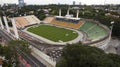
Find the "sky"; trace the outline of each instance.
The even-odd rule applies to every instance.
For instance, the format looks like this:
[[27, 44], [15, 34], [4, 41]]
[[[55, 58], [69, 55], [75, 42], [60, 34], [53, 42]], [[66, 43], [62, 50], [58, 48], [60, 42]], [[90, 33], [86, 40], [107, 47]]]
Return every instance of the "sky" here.
[[[41, 5], [48, 4], [59, 4], [57, 3], [64, 4], [72, 4], [73, 2], [74, 1], [77, 3], [75, 4], [79, 4], [79, 2], [82, 2], [80, 3], [89, 5], [94, 4], [99, 4], [97, 5], [101, 4], [104, 4], [105, 1], [105, 4], [120, 4], [120, 0], [28, 0], [24, 0], [26, 4], [37, 4]], [[0, 4], [7, 3], [17, 3], [18, 5], [18, 0], [0, 0]]]

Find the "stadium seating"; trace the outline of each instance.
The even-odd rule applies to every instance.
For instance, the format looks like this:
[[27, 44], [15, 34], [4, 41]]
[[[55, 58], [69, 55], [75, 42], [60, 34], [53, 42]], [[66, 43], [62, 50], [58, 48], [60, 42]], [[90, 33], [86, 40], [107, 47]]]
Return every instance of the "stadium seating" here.
[[40, 21], [36, 16], [32, 15], [31, 16], [35, 21], [36, 23], [40, 23]]
[[82, 24], [82, 28], [81, 26], [80, 30], [87, 31], [88, 29], [94, 25], [94, 24], [89, 22], [85, 22], [83, 26]]
[[96, 24], [94, 23], [88, 22], [86, 22], [78, 29], [85, 32], [86, 34], [87, 32], [88, 38], [88, 39], [92, 41], [99, 40], [101, 38], [105, 37], [107, 32], [102, 28]]
[[106, 33], [104, 29], [100, 28], [98, 28], [98, 26], [94, 28], [93, 29], [88, 31], [87, 33], [91, 33], [87, 35], [92, 39], [96, 39], [94, 40], [99, 39], [105, 37]]
[[82, 21], [78, 21], [78, 23], [75, 23], [63, 21], [59, 21], [54, 18], [51, 22], [51, 24], [59, 25], [60, 26], [72, 28], [77, 29], [85, 22]]
[[38, 23], [40, 23], [40, 20], [36, 17], [34, 15], [30, 15], [28, 16], [16, 17], [15, 18], [17, 28], [25, 27], [26, 26]]
[[44, 22], [47, 23], [51, 23], [51, 21], [55, 18], [53, 17], [48, 17], [44, 19]]
[[16, 27], [19, 28], [22, 26], [20, 25], [19, 22], [16, 21]]
[[31, 24], [35, 24], [37, 22], [30, 16], [25, 16], [24, 18]]
[[18, 17], [16, 18], [17, 24], [18, 22], [20, 26], [21, 25], [23, 27], [27, 25], [29, 25], [29, 23], [23, 18], [25, 17]]
[[33, 15], [29, 15], [31, 16], [25, 16], [24, 18], [31, 24], [41, 23], [40, 22], [40, 20], [36, 17]]

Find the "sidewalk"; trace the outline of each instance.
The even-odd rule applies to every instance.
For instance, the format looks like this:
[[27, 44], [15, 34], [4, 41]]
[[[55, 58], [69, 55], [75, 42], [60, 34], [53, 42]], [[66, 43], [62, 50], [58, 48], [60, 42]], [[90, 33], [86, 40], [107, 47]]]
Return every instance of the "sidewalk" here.
[[105, 49], [105, 52], [108, 53], [112, 53], [117, 54], [116, 48], [119, 46], [120, 46], [120, 41], [117, 39], [111, 39], [110, 43], [107, 44], [109, 45], [107, 49]]

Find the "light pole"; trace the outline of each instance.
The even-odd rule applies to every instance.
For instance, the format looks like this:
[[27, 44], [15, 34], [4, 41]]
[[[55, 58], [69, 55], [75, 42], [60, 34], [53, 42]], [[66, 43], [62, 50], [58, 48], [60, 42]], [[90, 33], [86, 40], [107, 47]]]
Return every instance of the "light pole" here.
[[113, 24], [116, 22], [112, 21], [111, 24], [112, 25], [111, 28], [111, 33], [112, 35], [113, 25]]
[[59, 16], [61, 16], [61, 9], [59, 9]]
[[113, 27], [115, 25], [112, 25], [116, 22], [112, 21], [109, 23], [111, 23], [111, 27], [109, 28], [111, 28], [110, 33], [110, 38], [109, 41], [111, 39]]
[[[109, 37], [107, 43], [108, 44], [110, 42], [112, 34], [113, 27], [114, 21], [111, 21], [110, 24], [111, 24], [110, 29]], [[104, 50], [109, 47], [107, 46], [103, 48]]]

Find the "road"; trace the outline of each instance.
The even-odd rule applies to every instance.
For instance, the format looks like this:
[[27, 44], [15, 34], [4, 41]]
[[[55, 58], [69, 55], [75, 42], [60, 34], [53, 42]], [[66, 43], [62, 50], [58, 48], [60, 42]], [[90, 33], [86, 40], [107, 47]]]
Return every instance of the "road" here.
[[0, 34], [8, 41], [13, 40], [10, 38], [11, 37], [6, 34], [1, 30], [0, 29]]
[[[31, 55], [29, 55], [23, 52], [20, 52], [20, 55], [33, 67], [47, 67], [41, 63], [41, 62]], [[7, 35], [4, 31], [0, 30], [0, 34], [8, 41], [11, 41], [12, 39], [8, 33]], [[16, 51], [21, 51], [19, 49]]]
[[[20, 55], [24, 58], [27, 58], [31, 61], [26, 61], [30, 64], [31, 64], [32, 67], [46, 67], [46, 66], [42, 64], [42, 63], [35, 59], [37, 58], [33, 57], [30, 53], [29, 55], [23, 52], [23, 51], [18, 48], [16, 48], [20, 50], [18, 50], [19, 54], [22, 54]], [[32, 58], [32, 59], [31, 60], [31, 58]]]

